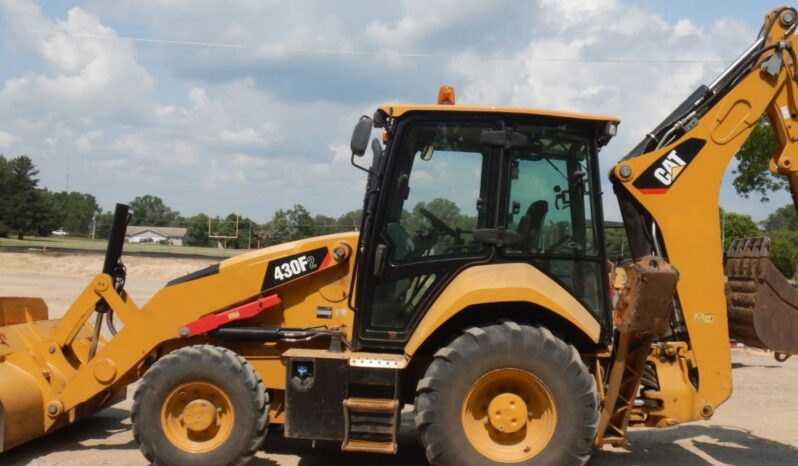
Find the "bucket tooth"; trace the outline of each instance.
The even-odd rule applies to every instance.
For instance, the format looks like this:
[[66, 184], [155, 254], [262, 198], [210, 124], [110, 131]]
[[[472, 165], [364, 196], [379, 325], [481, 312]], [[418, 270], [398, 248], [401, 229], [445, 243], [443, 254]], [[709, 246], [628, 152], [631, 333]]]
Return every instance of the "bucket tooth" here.
[[770, 259], [770, 239], [765, 237], [739, 239], [732, 242], [727, 254], [726, 269], [727, 280], [726, 290], [730, 337], [738, 340], [749, 346], [766, 349], [785, 354], [798, 354], [798, 292], [783, 276]]

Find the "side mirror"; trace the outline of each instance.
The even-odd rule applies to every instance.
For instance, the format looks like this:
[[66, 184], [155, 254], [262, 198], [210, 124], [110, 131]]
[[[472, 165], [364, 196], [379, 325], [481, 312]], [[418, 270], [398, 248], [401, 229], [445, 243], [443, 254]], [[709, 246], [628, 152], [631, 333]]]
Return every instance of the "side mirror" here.
[[426, 145], [422, 150], [420, 156], [421, 160], [426, 161], [427, 161], [431, 160], [433, 156], [434, 148], [432, 145]]
[[383, 154], [383, 150], [382, 146], [380, 142], [377, 138], [373, 138], [371, 142], [371, 147], [373, 156], [372, 161], [372, 171], [376, 173], [380, 173], [381, 160]]
[[363, 115], [356, 125], [353, 131], [350, 146], [353, 155], [360, 157], [364, 155], [368, 147], [370, 137], [373, 124], [373, 119]]

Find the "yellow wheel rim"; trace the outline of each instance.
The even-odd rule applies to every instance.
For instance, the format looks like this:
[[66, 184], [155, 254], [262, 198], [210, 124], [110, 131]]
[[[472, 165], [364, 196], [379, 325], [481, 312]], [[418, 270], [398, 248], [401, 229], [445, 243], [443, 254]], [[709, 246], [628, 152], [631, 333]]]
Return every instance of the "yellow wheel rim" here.
[[539, 454], [552, 439], [557, 423], [557, 414], [553, 396], [543, 382], [536, 376], [526, 371], [508, 368], [496, 370], [484, 375], [472, 385], [464, 400], [461, 417], [463, 429], [470, 444], [482, 455], [494, 461], [505, 463], [516, 463], [525, 461]]
[[234, 414], [230, 400], [224, 392], [214, 384], [206, 382], [190, 382], [181, 385], [171, 391], [164, 401], [161, 411], [161, 422], [163, 431], [167, 438], [173, 445], [182, 450], [193, 453], [202, 453], [214, 450], [226, 441], [230, 435], [234, 424]]

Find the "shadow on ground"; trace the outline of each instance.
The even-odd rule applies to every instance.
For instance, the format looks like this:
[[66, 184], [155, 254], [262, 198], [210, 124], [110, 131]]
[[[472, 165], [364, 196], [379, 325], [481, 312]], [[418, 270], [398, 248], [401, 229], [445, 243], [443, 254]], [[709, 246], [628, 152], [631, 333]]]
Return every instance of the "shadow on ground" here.
[[[303, 440], [287, 439], [283, 437], [282, 429], [274, 429], [269, 433], [262, 449], [268, 454], [283, 455], [295, 455], [300, 457], [298, 466], [327, 466], [334, 465], [361, 466], [403, 466], [428, 465], [424, 453], [418, 441], [414, 421], [413, 413], [404, 413], [402, 417], [402, 424], [398, 440], [399, 454], [391, 455], [342, 452], [340, 442], [316, 442], [315, 448], [311, 441]], [[259, 458], [251, 462], [252, 466], [272, 466], [277, 464], [269, 460]]]
[[[643, 429], [631, 431], [627, 448], [595, 451], [589, 465], [594, 466], [627, 465], [668, 466], [675, 465], [748, 466], [768, 465], [773, 466], [798, 464], [798, 448], [752, 435], [749, 431], [726, 427], [694, 424], [665, 429]], [[315, 442], [283, 438], [282, 428], [272, 428], [261, 451], [251, 464], [255, 466], [280, 466], [287, 464], [302, 466], [325, 466], [343, 464], [350, 466], [410, 466], [427, 464], [423, 450], [418, 444], [412, 413], [405, 413], [402, 418], [402, 427], [399, 438], [399, 454], [395, 456], [341, 452], [339, 442]], [[9, 466], [22, 466], [46, 455], [55, 464], [59, 464], [59, 453], [70, 452], [83, 448], [137, 455], [137, 447], [129, 432], [130, 427], [129, 414], [126, 409], [110, 408], [73, 426], [69, 426], [3, 454], [0, 463]]]
[[798, 464], [798, 448], [752, 435], [749, 431], [729, 427], [700, 425], [685, 425], [677, 427], [664, 429], [643, 429], [630, 432], [628, 447], [614, 451], [596, 451], [588, 465], [594, 466], [611, 465], [631, 465], [670, 466], [675, 464], [686, 465], [710, 465], [753, 466], [766, 465], [773, 466]]
[[[49, 455], [78, 449], [82, 446], [96, 450], [138, 450], [137, 446], [130, 435], [125, 435], [130, 429], [129, 410], [111, 407], [72, 425], [57, 430], [51, 434], [31, 441], [2, 454], [0, 464], [11, 466], [23, 466], [44, 455]], [[124, 439], [121, 443], [110, 441], [118, 433]]]

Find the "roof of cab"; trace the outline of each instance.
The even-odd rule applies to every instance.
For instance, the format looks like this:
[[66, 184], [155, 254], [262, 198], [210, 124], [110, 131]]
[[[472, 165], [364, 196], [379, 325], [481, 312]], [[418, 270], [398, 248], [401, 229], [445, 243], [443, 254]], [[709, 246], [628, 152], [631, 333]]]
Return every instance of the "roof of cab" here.
[[619, 123], [620, 121], [617, 117], [605, 115], [599, 115], [557, 111], [531, 108], [508, 107], [494, 106], [435, 105], [382, 104], [377, 108], [392, 117], [400, 117], [408, 112], [421, 111], [460, 112], [517, 114], [564, 118], [588, 121], [607, 122], [614, 122]]

